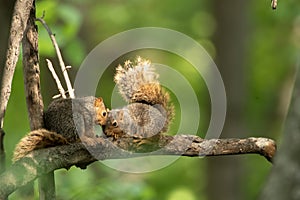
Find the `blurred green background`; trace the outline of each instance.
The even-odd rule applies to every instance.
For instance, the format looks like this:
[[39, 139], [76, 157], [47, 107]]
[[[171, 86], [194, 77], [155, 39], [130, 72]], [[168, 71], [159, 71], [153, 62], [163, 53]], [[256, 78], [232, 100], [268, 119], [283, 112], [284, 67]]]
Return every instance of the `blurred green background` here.
[[[103, 1], [90, 0], [86, 1], [53, 0], [49, 1], [37, 1], [37, 18], [45, 11], [45, 19], [55, 34], [66, 64], [73, 67], [70, 73], [72, 81], [76, 75], [76, 71], [87, 54], [102, 41], [117, 33], [139, 27], [163, 27], [181, 32], [191, 37], [202, 45], [217, 64], [224, 80], [228, 102], [226, 123], [221, 137], [269, 137], [280, 142], [283, 132], [283, 125], [289, 102], [295, 69], [299, 61], [300, 31], [300, 2], [296, 0], [279, 1], [278, 10], [272, 10], [269, 1], [217, 0], [169, 0], [161, 1], [151, 0]], [[187, 200], [240, 199], [251, 200], [257, 198], [272, 167], [264, 158], [257, 155], [242, 155], [210, 158], [191, 158], [183, 157], [163, 169], [143, 174], [133, 174], [116, 171], [98, 162], [89, 166], [87, 170], [81, 170], [73, 167], [69, 170], [57, 170], [55, 174], [58, 199], [142, 199]], [[114, 86], [113, 80], [114, 68], [117, 64], [140, 55], [153, 61], [173, 67], [186, 77], [197, 95], [201, 118], [200, 125], [197, 134], [203, 137], [208, 126], [210, 115], [210, 99], [204, 82], [191, 65], [181, 58], [168, 52], [147, 49], [120, 56], [106, 71], [99, 84], [97, 95], [101, 95], [110, 107], [111, 92]], [[29, 130], [29, 124], [25, 101], [21, 62], [19, 61], [14, 78], [12, 92], [7, 110], [4, 127], [6, 133], [5, 144], [7, 155], [10, 160], [15, 145]], [[58, 93], [54, 82], [46, 66], [45, 58], [50, 58], [57, 68], [57, 62], [50, 39], [41, 24], [37, 23], [39, 30], [39, 43], [42, 93], [46, 107], [51, 100], [52, 96]], [[2, 29], [1, 33], [1, 60], [2, 67], [4, 62], [8, 30], [13, 6], [13, 2], [2, 0], [0, 8]], [[169, 133], [173, 133], [177, 130], [180, 120], [180, 107], [175, 94], [171, 94], [176, 106], [177, 115]], [[191, 123], [198, 123], [191, 112], [187, 119]], [[14, 193], [11, 199], [20, 199], [20, 194]]]

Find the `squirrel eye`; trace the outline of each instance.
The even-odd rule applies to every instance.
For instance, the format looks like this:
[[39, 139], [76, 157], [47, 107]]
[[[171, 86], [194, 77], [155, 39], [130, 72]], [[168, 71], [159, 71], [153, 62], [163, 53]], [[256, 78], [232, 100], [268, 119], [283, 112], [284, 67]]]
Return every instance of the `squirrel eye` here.
[[117, 121], [115, 119], [112, 124], [114, 127], [117, 127], [118, 125]]
[[104, 118], [107, 114], [107, 112], [105, 111], [104, 112], [103, 110], [102, 115]]

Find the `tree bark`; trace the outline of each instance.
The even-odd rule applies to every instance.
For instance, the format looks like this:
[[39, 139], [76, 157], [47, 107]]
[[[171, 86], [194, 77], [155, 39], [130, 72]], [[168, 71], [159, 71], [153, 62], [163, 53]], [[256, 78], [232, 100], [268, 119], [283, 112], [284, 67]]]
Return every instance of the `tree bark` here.
[[[78, 143], [37, 150], [30, 153], [13, 164], [5, 173], [0, 175], [0, 199], [5, 196], [10, 194], [19, 187], [28, 183], [40, 176], [61, 168], [69, 169], [73, 165], [84, 168], [91, 163], [97, 160], [114, 159], [124, 159], [134, 157], [157, 155], [180, 155], [192, 157], [231, 155], [244, 154], [258, 154], [263, 156], [270, 161], [275, 154], [276, 146], [274, 141], [266, 138], [229, 139], [216, 139], [204, 140], [197, 136], [189, 135], [180, 135], [174, 136], [162, 135], [158, 138], [154, 139], [120, 138], [113, 142], [109, 139], [101, 138], [96, 138], [93, 144], [86, 144]], [[135, 154], [132, 152], [138, 152], [144, 154]], [[161, 151], [154, 151], [159, 149]]]
[[[30, 3], [30, 0], [24, 1], [18, 1], [16, 2], [12, 18], [8, 46], [6, 54], [6, 58], [5, 65], [2, 72], [2, 80], [0, 102], [0, 128], [3, 129], [4, 117], [11, 91], [12, 80], [19, 54], [20, 45], [26, 25], [27, 20], [29, 15], [30, 6], [27, 5]], [[4, 130], [0, 130], [1, 131], [0, 144], [1, 144], [0, 153], [1, 157], [0, 164], [1, 171], [5, 170], [5, 151], [3, 141], [4, 143]]]
[[[39, 66], [38, 45], [38, 36], [37, 27], [35, 24], [36, 17], [35, 6], [35, 1], [33, 1], [30, 12], [30, 15], [27, 24], [22, 43], [23, 51], [23, 64], [24, 80], [26, 99], [27, 106], [30, 123], [31, 130], [43, 128], [43, 113], [44, 107], [40, 87], [40, 70]], [[40, 200], [47, 199], [46, 200], [55, 199], [55, 187], [54, 172], [50, 172], [40, 177], [39, 182], [39, 192]], [[33, 193], [33, 189], [28, 189], [31, 190]]]
[[8, 42], [10, 25], [12, 21], [11, 19], [12, 17], [13, 9], [15, 4], [15, 0], [4, 0], [0, 1], [0, 22], [1, 26], [0, 33], [0, 47], [1, 45], [0, 52], [0, 81], [2, 84], [2, 77], [5, 63], [6, 51], [8, 48]]
[[23, 37], [23, 34], [25, 30], [29, 16], [30, 10], [31, 9], [33, 0], [22, 0], [16, 1], [16, 2], [12, 19], [10, 33], [9, 41], [9, 45], [7, 51], [5, 66], [3, 73], [1, 92], [0, 105], [0, 125], [3, 129], [3, 120], [10, 95], [11, 91], [11, 87], [13, 76], [18, 58], [20, 51], [20, 44]]
[[35, 24], [35, 4], [34, 2], [30, 11], [30, 16], [28, 20], [27, 25], [22, 42], [23, 62], [23, 70], [26, 100], [29, 118], [30, 124], [30, 129], [33, 130], [43, 128], [44, 124], [43, 123], [43, 111], [44, 107], [41, 94], [40, 87], [40, 70], [39, 66], [38, 45], [38, 35], [37, 28]]
[[[12, 81], [13, 77], [20, 51], [20, 44], [26, 27], [26, 23], [28, 19], [32, 3], [32, 0], [26, 0], [22, 1], [20, 0], [15, 3], [13, 15], [12, 14], [11, 26], [9, 34], [8, 46], [6, 54], [5, 66], [3, 67], [2, 76], [2, 80], [0, 102], [0, 144], [1, 145], [0, 150], [0, 164], [1, 172], [4, 171], [6, 163], [5, 162], [4, 136], [5, 136], [3, 128], [5, 114], [9, 98], [11, 93], [11, 89]], [[3, 199], [7, 199], [4, 196]], [[7, 45], [2, 45], [5, 46]]]

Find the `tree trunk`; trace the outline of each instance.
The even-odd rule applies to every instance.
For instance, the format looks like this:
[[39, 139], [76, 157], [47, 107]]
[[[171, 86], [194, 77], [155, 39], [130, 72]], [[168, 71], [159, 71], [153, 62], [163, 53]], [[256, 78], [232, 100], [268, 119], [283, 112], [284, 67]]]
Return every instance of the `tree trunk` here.
[[286, 122], [282, 143], [275, 158], [274, 165], [271, 174], [261, 195], [260, 199], [263, 200], [267, 199], [278, 200], [288, 199], [291, 200], [296, 200], [300, 199], [300, 161], [299, 157], [300, 153], [300, 124], [299, 126], [300, 116], [299, 108], [300, 100], [300, 77], [298, 72], [297, 75], [297, 79], [295, 83], [295, 87], [293, 93], [291, 105], [289, 111]]
[[8, 44], [9, 30], [10, 25], [11, 21], [12, 14], [13, 12], [13, 8], [15, 1], [6, 0], [2, 0], [0, 3], [0, 22], [1, 26], [0, 33], [0, 47], [1, 45], [0, 52], [0, 82], [2, 82], [2, 79], [3, 67], [5, 64], [5, 57]]
[[[245, 137], [245, 135], [240, 135], [245, 131], [243, 125], [243, 113], [245, 90], [244, 85], [245, 43], [247, 32], [247, 20], [246, 13], [248, 1], [238, 0], [225, 0], [227, 1], [213, 0], [213, 10], [217, 25], [214, 41], [216, 48], [217, 55], [215, 61], [221, 73], [225, 86], [227, 98], [227, 115], [221, 138], [236, 137]], [[237, 200], [243, 199], [241, 192], [241, 160], [237, 157], [220, 157], [216, 158], [208, 158], [208, 182], [207, 187], [208, 195], [208, 199], [213, 200], [220, 200], [224, 199]]]

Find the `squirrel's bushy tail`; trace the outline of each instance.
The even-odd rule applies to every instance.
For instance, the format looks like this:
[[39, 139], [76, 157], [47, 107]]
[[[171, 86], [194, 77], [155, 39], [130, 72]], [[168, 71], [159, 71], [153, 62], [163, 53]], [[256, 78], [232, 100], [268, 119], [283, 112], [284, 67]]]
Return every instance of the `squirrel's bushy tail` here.
[[158, 75], [159, 74], [155, 73], [154, 69], [149, 60], [141, 59], [143, 58], [139, 57], [133, 62], [128, 60], [124, 64], [124, 66], [119, 65], [116, 69], [116, 73], [114, 77], [114, 81], [115, 81], [118, 87], [120, 93], [125, 100], [130, 103], [134, 101], [134, 97], [137, 92], [141, 90], [141, 86], [150, 85], [159, 85], [158, 79]]
[[54, 132], [49, 131], [45, 129], [40, 129], [29, 132], [24, 138], [23, 137], [20, 141], [16, 146], [13, 157], [13, 162], [14, 162], [23, 157], [30, 152], [34, 150], [61, 145], [66, 144], [68, 143], [66, 139], [60, 135]]
[[125, 100], [129, 103], [144, 103], [150, 105], [159, 105], [163, 107], [167, 115], [167, 122], [166, 127], [168, 126], [174, 115], [174, 108], [170, 101], [169, 93], [164, 90], [161, 86], [158, 80], [158, 74], [156, 73], [154, 68], [149, 60], [146, 60], [140, 57], [138, 57], [134, 62], [126, 61], [123, 66], [119, 65], [116, 70], [114, 80], [118, 87], [120, 93]]

